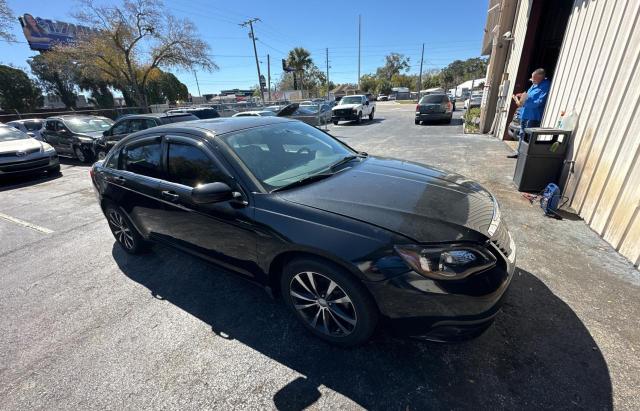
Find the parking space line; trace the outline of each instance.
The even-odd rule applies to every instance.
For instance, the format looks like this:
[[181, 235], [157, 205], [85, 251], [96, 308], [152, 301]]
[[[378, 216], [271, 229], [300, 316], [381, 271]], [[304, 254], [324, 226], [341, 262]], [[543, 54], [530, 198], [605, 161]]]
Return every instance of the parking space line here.
[[1, 213], [0, 214], [0, 218], [1, 218], [19, 225], [38, 231], [46, 234], [50, 234], [53, 233], [53, 230], [33, 224], [28, 222], [8, 215]]

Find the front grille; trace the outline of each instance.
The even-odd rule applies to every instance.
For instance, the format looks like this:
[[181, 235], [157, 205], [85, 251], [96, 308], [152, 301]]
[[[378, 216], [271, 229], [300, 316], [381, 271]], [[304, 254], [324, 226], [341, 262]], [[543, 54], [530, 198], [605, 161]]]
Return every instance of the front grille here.
[[337, 115], [343, 116], [350, 115], [352, 114], [352, 110], [350, 109], [338, 109], [334, 111], [334, 114]]
[[44, 158], [35, 160], [18, 162], [6, 163], [0, 165], [0, 171], [6, 172], [10, 172], [21, 171], [47, 166], [49, 163], [49, 157]]
[[24, 150], [12, 151], [10, 152], [0, 153], [0, 158], [5, 158], [18, 157], [17, 153], [20, 152], [25, 152], [24, 156], [39, 152], [41, 148], [31, 148], [33, 149]]

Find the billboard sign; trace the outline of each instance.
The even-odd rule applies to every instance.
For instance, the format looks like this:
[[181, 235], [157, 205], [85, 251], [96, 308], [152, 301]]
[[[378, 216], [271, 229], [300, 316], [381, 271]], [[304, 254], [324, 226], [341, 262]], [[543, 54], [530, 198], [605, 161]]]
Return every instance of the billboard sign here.
[[74, 42], [77, 37], [84, 34], [90, 34], [96, 32], [96, 30], [88, 27], [69, 23], [36, 17], [29, 14], [25, 14], [18, 18], [22, 27], [25, 36], [32, 50], [41, 51], [50, 50], [55, 45], [60, 44], [64, 45]]

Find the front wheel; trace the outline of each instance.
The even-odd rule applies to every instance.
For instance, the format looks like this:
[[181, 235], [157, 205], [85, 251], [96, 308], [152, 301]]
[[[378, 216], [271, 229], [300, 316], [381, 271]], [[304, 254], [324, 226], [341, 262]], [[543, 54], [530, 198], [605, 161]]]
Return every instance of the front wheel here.
[[80, 162], [84, 163], [88, 163], [92, 160], [92, 155], [88, 152], [89, 151], [84, 149], [80, 146], [75, 146], [74, 149], [74, 153], [76, 157]]
[[334, 126], [335, 125], [338, 125], [338, 121], [333, 121]]
[[420, 121], [418, 120], [414, 120], [415, 125], [419, 125], [420, 123]]
[[104, 160], [107, 154], [107, 152], [103, 150], [99, 150], [97, 153], [97, 159], [101, 161]]
[[360, 112], [358, 113], [357, 124], [361, 124], [362, 122], [362, 112]]
[[284, 301], [289, 308], [309, 331], [318, 337], [330, 343], [344, 347], [362, 344], [370, 338], [376, 327], [378, 320], [378, 313], [377, 308], [371, 296], [357, 278], [339, 267], [327, 262], [311, 259], [299, 259], [291, 262], [285, 267], [281, 280], [281, 288]]
[[370, 121], [374, 119], [374, 115], [375, 109], [372, 109], [371, 113], [369, 115], [369, 119]]

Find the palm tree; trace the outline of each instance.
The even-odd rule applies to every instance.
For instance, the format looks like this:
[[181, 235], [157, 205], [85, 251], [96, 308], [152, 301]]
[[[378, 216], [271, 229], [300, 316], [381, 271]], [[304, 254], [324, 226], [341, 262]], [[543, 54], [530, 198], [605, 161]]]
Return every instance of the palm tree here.
[[[297, 47], [289, 51], [287, 59], [287, 64], [291, 67], [300, 72], [304, 72], [306, 69], [310, 68], [313, 64], [311, 57], [311, 53], [306, 49], [302, 47]], [[301, 89], [302, 87], [302, 81], [304, 74], [301, 77]], [[295, 71], [294, 74], [295, 77]]]

